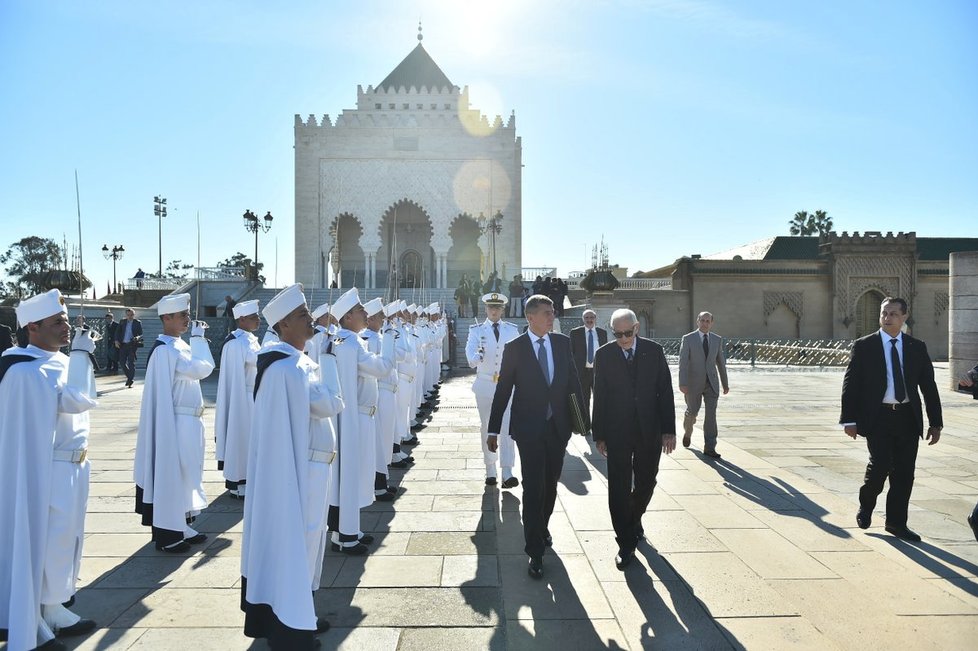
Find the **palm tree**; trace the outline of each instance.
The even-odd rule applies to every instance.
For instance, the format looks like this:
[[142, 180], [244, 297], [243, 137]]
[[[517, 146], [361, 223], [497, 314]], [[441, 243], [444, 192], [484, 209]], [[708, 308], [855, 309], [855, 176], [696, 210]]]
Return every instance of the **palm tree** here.
[[791, 235], [798, 235], [805, 236], [810, 234], [810, 230], [813, 225], [813, 216], [805, 211], [800, 211], [795, 213], [794, 217], [789, 222], [789, 231]]
[[826, 235], [832, 230], [833, 224], [832, 218], [823, 210], [816, 210], [813, 215], [805, 211], [798, 211], [789, 222], [789, 231], [791, 235], [801, 236]]
[[823, 210], [816, 210], [813, 219], [815, 230], [812, 234], [827, 235], [832, 230], [833, 224], [832, 218]]

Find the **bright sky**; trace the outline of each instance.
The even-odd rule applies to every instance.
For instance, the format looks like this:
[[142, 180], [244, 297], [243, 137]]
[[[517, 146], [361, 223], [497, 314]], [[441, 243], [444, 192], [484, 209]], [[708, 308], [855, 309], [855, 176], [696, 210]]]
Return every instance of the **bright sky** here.
[[416, 44], [417, 20], [423, 19], [426, 48], [456, 86], [470, 85], [472, 104], [491, 116], [515, 110], [524, 153], [523, 204], [524, 265], [555, 265], [561, 274], [587, 267], [590, 247], [604, 235], [612, 262], [643, 271], [692, 253], [706, 254], [787, 231], [787, 221], [798, 210], [827, 209], [838, 230], [916, 231], [920, 236], [978, 236], [978, 4], [969, 0], [826, 2], [679, 0], [554, 0], [475, 2], [409, 0], [275, 3], [235, 0], [169, 2], [4, 0], [0, 5], [0, 219], [1, 247], [32, 234], [77, 243], [74, 170], [80, 178], [85, 268], [101, 294], [113, 270], [101, 254], [102, 244], [126, 246], [119, 278], [157, 269], [158, 240], [152, 200], [159, 192], [168, 198], [169, 215], [163, 224], [163, 260], [197, 261], [195, 215], [200, 212], [203, 267], [242, 251], [252, 256], [255, 240], [240, 224], [244, 209], [276, 217], [271, 233], [261, 235], [259, 257], [270, 281], [283, 285], [293, 279], [293, 114], [336, 114], [356, 104], [356, 85], [378, 84]]

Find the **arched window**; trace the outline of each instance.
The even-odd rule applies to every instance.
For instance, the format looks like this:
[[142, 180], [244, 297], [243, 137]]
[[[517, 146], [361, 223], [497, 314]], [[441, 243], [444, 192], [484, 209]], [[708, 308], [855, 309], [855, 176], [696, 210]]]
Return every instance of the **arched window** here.
[[878, 291], [872, 289], [865, 292], [859, 299], [856, 306], [856, 338], [861, 337], [878, 330], [880, 326], [879, 324], [880, 308], [884, 295]]

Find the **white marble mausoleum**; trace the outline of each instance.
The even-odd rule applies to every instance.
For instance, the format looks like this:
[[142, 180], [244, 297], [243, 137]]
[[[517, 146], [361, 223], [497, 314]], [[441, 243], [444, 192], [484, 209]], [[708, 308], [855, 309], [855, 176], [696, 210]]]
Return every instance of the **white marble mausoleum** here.
[[[499, 115], [491, 119], [470, 103], [468, 86], [460, 88], [451, 81], [423, 47], [419, 28], [418, 45], [377, 86], [357, 87], [357, 108], [344, 110], [335, 119], [295, 116], [295, 278], [310, 287], [325, 287], [335, 278], [339, 287], [386, 288], [393, 277], [400, 287], [454, 288], [463, 274], [484, 278], [495, 268], [506, 283], [521, 267], [521, 139], [516, 133], [514, 112], [505, 122]], [[491, 216], [501, 228], [492, 228]]]

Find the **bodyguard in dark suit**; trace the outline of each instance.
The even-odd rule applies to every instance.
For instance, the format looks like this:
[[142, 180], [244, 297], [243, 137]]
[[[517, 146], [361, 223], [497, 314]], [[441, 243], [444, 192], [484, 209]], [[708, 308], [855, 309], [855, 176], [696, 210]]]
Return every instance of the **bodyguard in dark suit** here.
[[595, 357], [594, 402], [592, 433], [599, 452], [608, 458], [609, 508], [619, 547], [616, 566], [622, 570], [632, 561], [636, 545], [644, 536], [641, 520], [652, 497], [662, 451], [669, 455], [676, 447], [675, 407], [671, 375], [661, 345], [637, 336], [638, 322], [633, 311], [622, 309], [614, 312], [611, 323], [617, 344], [609, 344], [599, 349]]
[[859, 435], [866, 437], [870, 458], [859, 495], [860, 506], [856, 519], [859, 527], [866, 530], [871, 524], [872, 513], [887, 478], [890, 486], [887, 496], [885, 531], [906, 540], [919, 541], [921, 537], [907, 527], [908, 507], [914, 480], [914, 472], [919, 440], [923, 435], [923, 413], [920, 394], [922, 392], [929, 423], [927, 434], [930, 446], [938, 442], [943, 424], [941, 407], [932, 364], [925, 343], [901, 332], [908, 317], [907, 303], [904, 299], [887, 297], [881, 304], [880, 331], [855, 341], [843, 382], [841, 419], [845, 433], [854, 439]]
[[596, 327], [597, 314], [592, 310], [587, 308], [582, 315], [583, 326], [577, 327], [571, 330], [570, 335], [571, 350], [585, 400], [585, 410], [590, 412], [593, 381], [593, 366], [594, 356], [598, 348], [607, 343], [608, 339], [607, 329]]
[[509, 342], [504, 348], [488, 424], [487, 447], [495, 452], [504, 413], [512, 395], [509, 433], [518, 448], [523, 469], [523, 521], [526, 553], [529, 557], [528, 573], [534, 578], [543, 578], [542, 557], [546, 547], [552, 544], [548, 526], [556, 498], [556, 487], [561, 471], [566, 446], [571, 434], [570, 395], [574, 394], [579, 406], [583, 405], [580, 385], [571, 355], [568, 336], [550, 332], [554, 321], [554, 307], [550, 298], [535, 294], [526, 301], [525, 312], [528, 322], [528, 331]]
[[119, 352], [119, 357], [122, 362], [122, 367], [127, 379], [125, 386], [131, 388], [134, 382], [136, 351], [142, 340], [143, 331], [141, 323], [135, 316], [134, 310], [130, 308], [125, 311], [126, 319], [118, 324], [115, 337], [115, 344]]
[[119, 349], [115, 346], [117, 330], [119, 325], [114, 319], [112, 311], [106, 313], [104, 320], [104, 332], [106, 359], [106, 373], [109, 375], [117, 374], [119, 370]]

